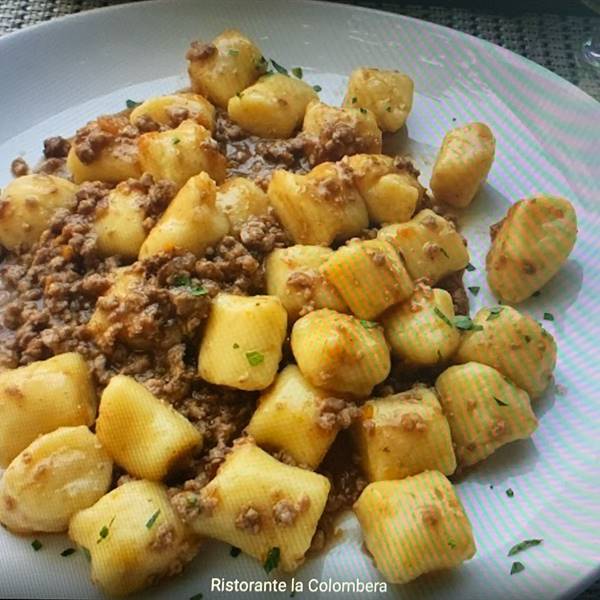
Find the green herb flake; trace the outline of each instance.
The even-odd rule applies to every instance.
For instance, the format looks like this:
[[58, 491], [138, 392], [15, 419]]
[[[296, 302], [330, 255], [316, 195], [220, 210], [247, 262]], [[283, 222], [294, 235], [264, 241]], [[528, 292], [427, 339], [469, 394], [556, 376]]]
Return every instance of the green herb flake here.
[[541, 291], [539, 290], [535, 292], [531, 295], [534, 297], [539, 297], [541, 295]]
[[208, 290], [202, 286], [198, 283], [193, 281], [190, 277], [183, 275], [178, 275], [173, 281], [173, 285], [176, 287], [181, 287], [186, 288], [187, 292], [196, 297], [201, 296], [208, 294]]
[[42, 543], [37, 539], [34, 539], [31, 543], [32, 548], [37, 552], [38, 551], [43, 547]]
[[181, 138], [174, 137], [172, 141], [173, 145], [175, 145], [179, 144], [181, 140], [179, 139]]
[[532, 338], [530, 336], [526, 335], [524, 335], [524, 339], [527, 344], [529, 344], [531, 342]]
[[314, 91], [318, 93], [322, 91], [322, 87], [319, 85], [315, 85], [313, 86], [312, 86]]
[[233, 546], [232, 546], [230, 550], [230, 556], [234, 558], [235, 558], [240, 555], [241, 551], [241, 549], [237, 547]]
[[451, 549], [455, 549], [456, 547], [456, 542], [452, 541], [454, 540], [450, 540], [448, 541], [448, 545]]
[[88, 548], [82, 546], [81, 549], [85, 557], [88, 562], [91, 562], [91, 556], [90, 552]]
[[62, 551], [60, 554], [61, 557], [67, 557], [75, 553], [77, 549], [70, 547]]
[[229, 49], [228, 51], [228, 55], [233, 56], [238, 56], [239, 54], [239, 50], [235, 49]]
[[434, 307], [434, 312], [436, 316], [445, 322], [448, 326], [452, 328], [453, 326], [452, 322], [450, 320], [438, 307]]
[[142, 102], [137, 102], [130, 99], [127, 99], [126, 101], [126, 105], [127, 109], [133, 109], [142, 104]]
[[202, 600], [203, 596], [203, 594], [201, 593], [197, 593], [189, 598], [189, 600]]
[[114, 515], [107, 527], [105, 524], [100, 530], [99, 533], [99, 537], [97, 541], [97, 544], [108, 537], [110, 529], [115, 519]]
[[353, 104], [355, 104], [357, 101], [357, 97], [352, 97], [351, 102]]
[[544, 541], [541, 539], [529, 539], [521, 542], [513, 546], [509, 551], [507, 556], [512, 556], [529, 548], [534, 547], [539, 545]]
[[363, 319], [362, 320], [361, 318], [360, 323], [365, 329], [372, 329], [377, 327], [378, 323], [376, 322]]
[[232, 349], [239, 349], [239, 347], [240, 347], [238, 343], [234, 343], [232, 347], [234, 348]]
[[291, 72], [296, 78], [301, 79], [303, 78], [303, 71], [301, 67], [295, 67], [291, 69]]
[[514, 497], [514, 490], [513, 492], [512, 488], [508, 488], [505, 492], [508, 497], [510, 498]]
[[486, 321], [490, 321], [498, 318], [503, 309], [504, 308], [500, 306], [496, 306], [489, 309], [489, 313], [486, 319]]
[[549, 321], [554, 321], [554, 315], [551, 313], [545, 312], [543, 316], [544, 320]]
[[516, 561], [512, 563], [512, 564], [510, 572], [510, 576], [521, 572], [525, 570], [525, 566], [520, 562]]
[[360, 107], [359, 110], [362, 114], [366, 114], [367, 113], [367, 109], [366, 109], [362, 107]]
[[272, 547], [268, 552], [266, 559], [263, 565], [266, 572], [269, 573], [274, 569], [278, 567], [280, 559], [280, 549], [277, 547]]
[[494, 399], [498, 405], [503, 407], [508, 406], [509, 406], [509, 404], [498, 398], [494, 396]]
[[389, 105], [386, 109], [387, 112], [391, 112], [392, 111], [392, 107], [390, 106]]
[[271, 64], [278, 73], [283, 74], [289, 76], [288, 70], [273, 59], [270, 59]]
[[480, 287], [478, 286], [471, 286], [467, 289], [475, 296], [477, 296], [480, 290]]
[[265, 58], [264, 56], [260, 56], [260, 58], [256, 60], [256, 61], [255, 65], [257, 70], [264, 71], [262, 70], [266, 71], [268, 67], [268, 62]]
[[468, 263], [466, 267], [466, 270], [470, 272], [472, 272], [476, 270], [476, 267], [474, 266], [470, 263]]
[[255, 351], [250, 351], [245, 354], [249, 364], [254, 367], [259, 365], [264, 362], [264, 356], [261, 352]]
[[483, 330], [483, 326], [473, 323], [470, 317], [461, 315], [453, 317], [453, 323], [456, 328], [460, 330], [469, 331], [479, 331]]
[[159, 509], [149, 518], [145, 525], [147, 529], [151, 529], [154, 525], [156, 521], [160, 514], [161, 510]]

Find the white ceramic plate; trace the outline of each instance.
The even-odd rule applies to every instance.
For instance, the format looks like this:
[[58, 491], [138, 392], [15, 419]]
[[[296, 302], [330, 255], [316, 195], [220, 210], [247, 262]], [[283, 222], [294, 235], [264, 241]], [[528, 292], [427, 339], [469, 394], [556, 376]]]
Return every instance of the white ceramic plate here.
[[[493, 45], [432, 24], [381, 12], [324, 3], [234, 0], [160, 1], [117, 6], [65, 18], [0, 39], [0, 185], [8, 182], [10, 161], [19, 153], [32, 162], [40, 155], [42, 139], [53, 134], [67, 134], [98, 113], [122, 110], [126, 99], [140, 99], [186, 85], [184, 53], [191, 39], [210, 38], [227, 27], [238, 27], [257, 41], [266, 55], [287, 66], [302, 66], [309, 82], [322, 85], [324, 101], [340, 102], [350, 69], [365, 64], [405, 71], [414, 78], [417, 94], [407, 128], [394, 145], [415, 158], [427, 183], [433, 157], [446, 129], [467, 121], [482, 120], [491, 125], [499, 142], [490, 181], [463, 220], [476, 271], [467, 274], [467, 284], [483, 286], [473, 308], [492, 300], [485, 283], [484, 258], [488, 243], [488, 226], [499, 219], [516, 199], [539, 192], [564, 195], [575, 203], [581, 228], [577, 245], [567, 264], [539, 296], [522, 307], [540, 320], [544, 311], [555, 314], [555, 323], [543, 323], [558, 340], [557, 385], [534, 405], [541, 424], [531, 440], [511, 444], [477, 467], [457, 487], [473, 524], [478, 548], [477, 557], [457, 570], [424, 577], [406, 587], [391, 587], [388, 597], [413, 599], [528, 599], [572, 597], [600, 574], [600, 496], [599, 473], [600, 373], [597, 347], [599, 335], [600, 167], [600, 105], [575, 87], [533, 63]], [[81, 552], [64, 559], [58, 554], [68, 543], [60, 536], [44, 539], [44, 550], [34, 553], [28, 539], [17, 539], [0, 529], [0, 597], [97, 598], [99, 594], [88, 581], [88, 566]], [[205, 598], [227, 597], [210, 591], [210, 577], [261, 581], [266, 577], [260, 565], [246, 557], [230, 558], [227, 546], [209, 543], [180, 577], [143, 596], [147, 598], [187, 598], [201, 591]], [[309, 561], [295, 576], [299, 579], [378, 581], [379, 576], [362, 550], [357, 522], [350, 516], [344, 519], [342, 540], [323, 558]], [[545, 543], [519, 556], [527, 570], [510, 577], [509, 547], [526, 538], [543, 538]], [[303, 592], [297, 598], [351, 598], [355, 595]], [[512, 499], [504, 493], [509, 486], [515, 491]], [[363, 599], [377, 594], [355, 594]]]

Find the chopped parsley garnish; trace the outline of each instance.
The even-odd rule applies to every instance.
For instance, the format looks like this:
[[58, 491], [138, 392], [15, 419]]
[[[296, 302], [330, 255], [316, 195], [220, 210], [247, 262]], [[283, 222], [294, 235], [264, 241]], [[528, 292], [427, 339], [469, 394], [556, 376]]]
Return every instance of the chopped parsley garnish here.
[[238, 343], [236, 343], [238, 342], [234, 343], [232, 347], [234, 348], [232, 349], [239, 349], [239, 347], [240, 347]]
[[483, 330], [483, 326], [473, 323], [470, 317], [461, 315], [453, 317], [453, 323], [456, 328], [460, 330], [470, 331], [479, 331]]
[[99, 537], [97, 541], [97, 544], [108, 537], [110, 529], [115, 519], [114, 515], [113, 517], [108, 525], [109, 526], [105, 525], [100, 529], [99, 533]]
[[159, 509], [149, 518], [145, 525], [147, 529], [151, 529], [154, 525], [157, 519], [160, 514], [161, 510]]
[[457, 548], [456, 547], [456, 543], [452, 540], [449, 540], [448, 542], [448, 546], [453, 549]]
[[392, 111], [392, 107], [390, 106], [389, 105], [386, 109], [387, 112], [391, 112]]
[[239, 50], [235, 49], [230, 49], [228, 52], [229, 55], [232, 56], [238, 56], [239, 54]]
[[362, 114], [366, 114], [367, 113], [367, 109], [366, 109], [362, 107], [360, 107], [359, 110]]
[[449, 327], [453, 327], [452, 323], [446, 315], [440, 310], [436, 307], [434, 307], [434, 311], [435, 315], [446, 323]]
[[88, 548], [82, 546], [81, 549], [85, 557], [88, 562], [91, 562], [91, 556], [90, 552]]
[[478, 286], [471, 286], [467, 289], [475, 296], [477, 296], [480, 290], [480, 287]]
[[201, 593], [197, 593], [189, 598], [189, 600], [202, 600], [203, 596], [203, 594]]
[[126, 101], [126, 105], [127, 109], [133, 109], [142, 104], [142, 102], [137, 102], [130, 99], [127, 99]]
[[202, 296], [208, 294], [208, 290], [202, 286], [198, 283], [193, 281], [190, 277], [183, 275], [178, 275], [173, 281], [174, 287], [181, 287], [186, 288], [187, 292], [194, 296]]
[[357, 97], [352, 97], [351, 102], [353, 104], [355, 104], [357, 101]]
[[468, 263], [466, 267], [466, 270], [470, 272], [477, 270], [475, 269], [477, 268], [470, 263]]
[[376, 322], [363, 319], [362, 320], [361, 318], [360, 323], [365, 329], [372, 329], [378, 326], [378, 323]]
[[264, 70], [266, 71], [268, 67], [268, 62], [263, 55], [256, 61], [256, 65], [257, 70]]
[[75, 553], [77, 549], [70, 547], [62, 551], [60, 554], [63, 557], [67, 557]]
[[511, 498], [514, 497], [514, 490], [513, 492], [512, 488], [508, 488], [505, 492], [507, 496]]
[[521, 572], [525, 569], [525, 566], [520, 562], [516, 561], [512, 563], [510, 574], [512, 575]]
[[280, 549], [277, 547], [272, 547], [268, 552], [266, 559], [263, 565], [266, 572], [269, 573], [274, 569], [278, 567], [280, 559]]
[[269, 59], [272, 65], [277, 72], [281, 74], [287, 75], [289, 76], [288, 70], [273, 59]]
[[31, 542], [32, 549], [33, 548], [35, 552], [39, 551], [43, 546], [42, 543], [37, 539], [36, 539]]
[[175, 145], [179, 144], [181, 140], [179, 138], [175, 137], [172, 141], [173, 145]]
[[494, 396], [494, 399], [499, 406], [509, 406], [509, 404], [505, 402]]
[[255, 351], [250, 351], [245, 354], [248, 361], [251, 366], [257, 366], [264, 362], [264, 356], [261, 352]]
[[489, 309], [489, 313], [486, 319], [486, 321], [490, 321], [496, 319], [499, 315], [503, 309], [504, 308], [500, 306], [496, 306]]
[[237, 547], [233, 546], [232, 546], [230, 550], [230, 556], [236, 558], [241, 553], [241, 549]]
[[541, 291], [539, 290], [535, 292], [531, 295], [534, 297], [539, 297], [541, 295]]
[[554, 321], [554, 315], [551, 313], [545, 312], [543, 316], [544, 320], [549, 321]]
[[508, 552], [507, 556], [512, 556], [529, 548], [534, 547], [539, 545], [544, 541], [541, 539], [529, 539], [521, 542], [513, 546]]
[[303, 71], [301, 67], [295, 67], [291, 69], [291, 72], [296, 78], [301, 79], [303, 78]]
[[314, 91], [317, 92], [317, 93], [322, 91], [322, 87], [319, 85], [316, 85], [312, 86]]
[[524, 339], [527, 344], [529, 344], [531, 341], [531, 337], [527, 335], [524, 335]]
[[446, 256], [446, 258], [450, 258], [448, 253], [447, 252], [443, 247], [439, 246], [438, 247], [440, 252]]

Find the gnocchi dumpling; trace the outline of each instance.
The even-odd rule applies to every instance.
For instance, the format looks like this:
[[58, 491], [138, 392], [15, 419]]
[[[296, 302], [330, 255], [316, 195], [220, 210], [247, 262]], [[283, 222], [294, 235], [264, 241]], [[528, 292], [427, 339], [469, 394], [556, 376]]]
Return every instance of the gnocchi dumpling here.
[[353, 184], [351, 171], [341, 162], [335, 163], [327, 162], [317, 166], [305, 175], [279, 170], [274, 172], [268, 188], [269, 199], [282, 224], [287, 232], [297, 244], [330, 246], [333, 241], [343, 241], [359, 234], [369, 223], [367, 210], [363, 200]]
[[20, 248], [27, 249], [32, 247], [39, 239], [42, 233], [48, 228], [54, 214], [60, 209], [72, 209], [76, 203], [76, 194], [78, 187], [68, 180], [56, 176], [40, 174], [22, 176], [10, 182], [2, 191], [0, 195], [0, 242], [6, 249], [14, 251]]
[[235, 29], [228, 29], [219, 34], [211, 43], [193, 42], [186, 56], [189, 62], [188, 70], [193, 91], [209, 99], [212, 103], [222, 108], [226, 108], [229, 100], [237, 94], [251, 85], [266, 71], [267, 62], [263, 57], [259, 48], [239, 31]]
[[136, 259], [147, 233], [143, 223], [146, 217], [144, 206], [145, 196], [142, 190], [131, 185], [127, 182], [120, 182], [108, 195], [105, 206], [97, 207], [94, 228], [97, 238], [97, 248], [100, 254], [106, 257], [118, 255], [128, 259]]
[[408, 75], [395, 71], [364, 67], [356, 69], [351, 73], [346, 94], [343, 101], [344, 107], [360, 108], [372, 111], [376, 118], [379, 128], [386, 132], [394, 132], [403, 127], [412, 108], [414, 89], [413, 81]]
[[271, 387], [260, 396], [257, 407], [246, 429], [260, 447], [273, 450], [283, 450], [299, 464], [314, 469], [318, 467], [335, 438], [340, 428], [332, 408], [346, 405], [342, 399], [331, 399], [331, 393], [313, 387], [304, 377], [297, 366], [290, 364], [283, 369]]
[[287, 572], [294, 571], [303, 563], [305, 554], [309, 548], [320, 517], [324, 509], [330, 487], [330, 481], [322, 475], [303, 469], [281, 463], [249, 441], [236, 444], [221, 466], [216, 476], [201, 490], [197, 499], [200, 514], [189, 523], [194, 531], [200, 535], [215, 538], [237, 547], [247, 554], [256, 558], [263, 563], [275, 548], [279, 549], [279, 568]]
[[414, 280], [421, 279], [426, 279], [429, 285], [433, 285], [446, 276], [452, 273], [465, 268], [469, 261], [469, 255], [465, 241], [451, 222], [438, 215], [429, 209], [424, 209], [409, 221], [405, 223], [389, 225], [379, 230], [377, 238], [390, 242], [401, 255], [409, 273]]
[[450, 367], [438, 377], [435, 384], [442, 405], [450, 426], [458, 460], [462, 466], [469, 466], [486, 458], [501, 446], [513, 441], [530, 437], [537, 427], [537, 420], [531, 408], [528, 394], [509, 381], [497, 369], [475, 362], [471, 362], [464, 364]]
[[472, 123], [449, 131], [444, 138], [433, 168], [430, 183], [431, 189], [436, 199], [458, 208], [463, 208], [469, 205], [478, 191], [485, 181], [493, 163], [495, 152], [495, 139], [492, 132], [488, 126], [482, 123]]
[[391, 346], [392, 355], [408, 366], [419, 367], [431, 367], [448, 361], [457, 349], [460, 342], [460, 333], [453, 324], [454, 312], [452, 297], [447, 291], [440, 289], [432, 289], [420, 283], [416, 288], [410, 299], [389, 309], [382, 318], [386, 338]]
[[112, 473], [112, 460], [94, 435], [85, 425], [74, 427], [61, 427], [36, 439], [11, 462], [0, 480], [0, 521], [12, 531], [21, 534], [36, 532], [66, 532], [71, 517], [81, 510], [89, 507], [102, 497], [110, 488]]
[[318, 101], [312, 101], [307, 107], [303, 122], [302, 133], [314, 142], [309, 147], [308, 156], [310, 163], [314, 165], [324, 161], [336, 161], [348, 155], [353, 155], [361, 153], [376, 154], [380, 153], [382, 148], [382, 134], [372, 113], [364, 109], [359, 109], [354, 107], [342, 108], [331, 106]]
[[215, 129], [215, 108], [210, 102], [200, 95], [191, 93], [174, 94], [150, 98], [133, 109], [129, 117], [131, 124], [143, 126], [145, 120], [150, 119], [155, 124], [176, 127], [183, 121], [189, 119], [197, 122], [211, 132]]
[[386, 223], [402, 223], [410, 220], [423, 197], [425, 190], [418, 180], [419, 173], [409, 161], [380, 154], [358, 154], [343, 159], [352, 171], [354, 182], [367, 207], [371, 223], [378, 225]]
[[363, 469], [370, 481], [399, 479], [428, 470], [437, 470], [449, 476], [455, 471], [456, 463], [450, 429], [434, 390], [417, 386], [405, 392], [382, 398], [371, 399], [362, 406], [359, 420], [355, 423], [353, 431]]
[[196, 555], [200, 541], [180, 520], [172, 507], [165, 486], [155, 482], [139, 480], [128, 482], [116, 488], [101, 498], [94, 505], [79, 512], [72, 519], [69, 526], [69, 536], [90, 558], [92, 581], [108, 595], [124, 596], [154, 585], [164, 578], [179, 574], [187, 563]]
[[328, 308], [341, 312], [348, 312], [348, 307], [333, 285], [325, 278], [323, 271], [323, 266], [334, 253], [333, 249], [319, 246], [295, 245], [287, 248], [275, 249], [268, 256], [265, 265], [265, 282], [267, 293], [278, 297], [286, 310], [290, 321], [294, 321], [305, 313], [315, 309]]
[[79, 353], [64, 353], [43, 361], [34, 362], [26, 366], [0, 373], [0, 467], [7, 467], [14, 458], [41, 434], [48, 433], [62, 426], [92, 425], [95, 416], [97, 403], [92, 380], [84, 358]]
[[575, 210], [569, 201], [562, 198], [546, 196], [540, 196], [534, 198], [522, 200], [511, 206], [506, 216], [497, 226], [486, 260], [487, 277], [490, 287], [503, 302], [520, 303], [542, 287], [557, 273], [568, 257], [575, 244], [577, 233], [577, 220]]
[[98, 438], [117, 464], [136, 477], [151, 480], [162, 480], [172, 471], [185, 463], [202, 444], [203, 436], [191, 423], [168, 404], [155, 397], [150, 391], [130, 377], [123, 375], [117, 375], [112, 378], [102, 394], [96, 426], [96, 433]]
[[455, 567], [474, 556], [476, 550], [471, 524], [450, 481], [438, 471], [428, 471], [400, 480], [373, 482], [364, 489], [354, 508], [362, 529], [366, 547], [373, 557], [377, 568], [388, 582], [404, 584], [428, 572]]
[[482, 329], [475, 329], [465, 332], [454, 359], [456, 363], [479, 362], [493, 367], [509, 378], [520, 388], [526, 391], [532, 399], [539, 397], [549, 385], [556, 362], [557, 347], [553, 338], [542, 326], [529, 316], [521, 313], [509, 306], [497, 306], [482, 309], [474, 316], [473, 323]]
[[138, 140], [139, 150], [139, 158], [143, 171], [151, 174], [155, 180], [167, 179], [173, 182], [178, 190], [192, 177], [204, 171], [219, 184], [225, 179], [227, 163], [227, 159], [219, 151], [216, 143], [211, 136], [210, 131], [193, 120], [185, 120], [177, 128], [161, 132], [151, 132], [141, 135]]
[[413, 290], [413, 283], [398, 255], [391, 244], [381, 240], [352, 240], [335, 251], [323, 265], [322, 270], [328, 281], [334, 286], [355, 315], [363, 319], [375, 319], [387, 308], [408, 298]]
[[227, 108], [230, 118], [248, 132], [252, 134], [267, 138], [289, 138], [301, 124], [308, 104], [319, 98], [312, 87], [303, 81], [281, 74], [269, 74], [261, 77], [257, 82], [231, 98], [228, 103]]
[[275, 378], [282, 355], [282, 348], [287, 330], [287, 314], [280, 300], [273, 296], [255, 296], [245, 297], [236, 295], [221, 293], [213, 301], [199, 350], [198, 363], [198, 373], [205, 380], [213, 384], [222, 385], [244, 390], [262, 390], [269, 386]]
[[188, 251], [198, 256], [202, 256], [206, 249], [216, 243], [229, 232], [230, 226], [229, 220], [216, 204], [216, 187], [215, 183], [208, 174], [203, 172], [197, 175], [190, 177], [177, 194], [159, 220], [151, 230], [142, 245], [139, 252], [139, 258], [143, 259], [161, 252], [168, 252], [176, 250], [183, 250]]
[[266, 194], [255, 182], [250, 179], [239, 177], [235, 177], [225, 181], [217, 190], [216, 201], [217, 207], [225, 214], [229, 221], [232, 230], [239, 229], [250, 217], [267, 215], [270, 207], [268, 198]]
[[292, 330], [291, 343], [293, 354], [302, 373], [312, 385], [337, 393], [358, 396], [366, 396], [370, 394], [374, 386], [383, 381], [389, 373], [391, 367], [389, 350], [381, 328], [375, 323], [358, 319], [352, 316], [338, 313], [328, 309], [322, 309], [310, 313], [297, 320]]

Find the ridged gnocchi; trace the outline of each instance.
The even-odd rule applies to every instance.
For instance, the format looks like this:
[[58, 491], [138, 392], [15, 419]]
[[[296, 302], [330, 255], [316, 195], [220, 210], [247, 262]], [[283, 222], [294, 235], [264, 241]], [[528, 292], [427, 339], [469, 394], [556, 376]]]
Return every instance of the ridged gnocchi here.
[[327, 308], [340, 312], [348, 312], [348, 307], [333, 285], [324, 277], [323, 266], [334, 253], [333, 249], [320, 246], [294, 245], [287, 248], [276, 249], [271, 252], [267, 258], [265, 266], [266, 290], [268, 294], [276, 296], [280, 299], [288, 314], [288, 319], [292, 322], [311, 310]]
[[495, 139], [489, 127], [483, 123], [472, 123], [452, 130], [446, 134], [433, 167], [430, 183], [431, 189], [436, 199], [458, 208], [464, 208], [470, 204], [478, 191], [485, 181], [492, 166], [495, 154]]
[[0, 521], [11, 531], [22, 534], [37, 532], [62, 532], [67, 530], [70, 519], [78, 512], [92, 505], [108, 491], [112, 476], [112, 460], [94, 435], [85, 425], [74, 427], [61, 427], [36, 439], [11, 462], [0, 480]]
[[440, 289], [432, 289], [420, 283], [416, 288], [410, 299], [389, 309], [381, 318], [387, 340], [390, 344], [392, 355], [409, 367], [431, 367], [449, 361], [460, 344], [460, 334], [452, 322], [455, 316], [452, 298], [447, 291]]
[[251, 40], [235, 29], [227, 29], [220, 34], [209, 43], [194, 42], [187, 54], [189, 75], [193, 90], [221, 108], [226, 108], [230, 99], [254, 83], [266, 70], [267, 62], [263, 57], [260, 50]]
[[34, 362], [28, 365], [0, 373], [0, 467], [7, 467], [13, 459], [41, 434], [48, 433], [62, 426], [92, 425], [96, 414], [96, 397], [88, 367], [83, 357], [77, 353], [64, 353], [42, 361]]
[[404, 584], [427, 572], [454, 567], [474, 556], [476, 550], [471, 524], [458, 497], [448, 479], [438, 471], [428, 471], [400, 480], [373, 482], [366, 487], [353, 507], [360, 523], [367, 549], [373, 557], [377, 568], [388, 582]]
[[213, 245], [230, 231], [230, 222], [217, 204], [217, 188], [215, 183], [207, 173], [203, 172], [189, 178], [171, 202], [155, 226], [150, 230], [139, 251], [139, 258], [142, 259], [163, 252], [168, 252], [178, 250], [188, 251], [200, 257], [208, 247]]
[[124, 596], [154, 585], [161, 580], [179, 574], [185, 565], [196, 555], [200, 543], [197, 536], [181, 522], [171, 505], [165, 486], [155, 482], [140, 480], [128, 482], [112, 490], [92, 506], [76, 514], [69, 524], [69, 537], [90, 557], [92, 581], [108, 595]]
[[527, 392], [532, 399], [539, 397], [549, 385], [556, 362], [557, 347], [553, 337], [539, 324], [529, 316], [521, 313], [509, 306], [497, 306], [482, 309], [474, 316], [473, 323], [482, 329], [468, 331], [464, 334], [454, 359], [456, 363], [479, 362], [493, 367], [509, 378], [519, 387]]
[[408, 222], [397, 224], [389, 225], [379, 230], [378, 238], [387, 241], [393, 245], [403, 258], [409, 273], [414, 280], [425, 279], [429, 285], [433, 285], [446, 276], [454, 272], [464, 269], [469, 262], [469, 255], [465, 241], [452, 223], [429, 209], [423, 209]]
[[575, 244], [577, 235], [577, 220], [575, 210], [569, 201], [562, 198], [547, 196], [541, 196], [522, 200], [511, 206], [506, 216], [497, 226], [486, 261], [488, 283], [493, 291], [503, 302], [516, 303], [524, 301], [553, 278], [567, 259]]
[[429, 470], [436, 470], [450, 476], [456, 469], [456, 460], [448, 423], [433, 389], [415, 386], [408, 391], [382, 398], [375, 398], [368, 401], [362, 406], [359, 420], [354, 425], [353, 432], [363, 469], [370, 481], [402, 479]]
[[352, 316], [338, 313], [328, 309], [320, 309], [305, 315], [294, 324], [291, 336], [291, 343], [293, 354], [302, 373], [312, 385], [335, 393], [368, 396], [375, 385], [383, 381], [389, 373], [391, 367], [389, 350], [381, 328], [369, 321], [362, 321]]
[[305, 175], [279, 170], [274, 172], [268, 187], [269, 199], [279, 219], [296, 244], [315, 245], [329, 245], [334, 241], [343, 241], [359, 234], [369, 223], [366, 205], [353, 184], [351, 171], [341, 163], [326, 162], [319, 165]]
[[210, 131], [193, 120], [185, 120], [176, 129], [160, 132], [151, 132], [141, 135], [138, 140], [140, 164], [144, 172], [150, 173], [155, 180], [166, 179], [172, 181], [179, 190], [190, 178], [203, 172], [207, 174], [219, 184], [225, 179], [226, 173], [227, 159], [220, 152], [216, 143], [211, 136]]
[[413, 81], [408, 75], [395, 71], [364, 67], [356, 69], [351, 73], [346, 94], [343, 101], [345, 107], [359, 108], [372, 111], [376, 118], [379, 128], [386, 132], [394, 132], [403, 127], [412, 108], [414, 89]]
[[228, 100], [227, 109], [231, 119], [249, 133], [267, 138], [289, 138], [302, 123], [308, 104], [319, 97], [311, 86], [301, 80], [281, 74], [268, 74], [263, 76], [256, 82]]
[[75, 206], [78, 187], [68, 180], [51, 175], [39, 174], [21, 176], [10, 182], [2, 191], [0, 195], [0, 244], [9, 250], [15, 251], [19, 248], [27, 249], [33, 246], [48, 227], [55, 213], [61, 209], [71, 209]]
[[132, 125], [142, 124], [145, 119], [151, 119], [154, 123], [174, 128], [178, 126], [182, 121], [189, 119], [197, 122], [212, 133], [215, 126], [215, 108], [210, 102], [200, 95], [191, 93], [180, 93], [150, 98], [133, 109], [129, 118]]

